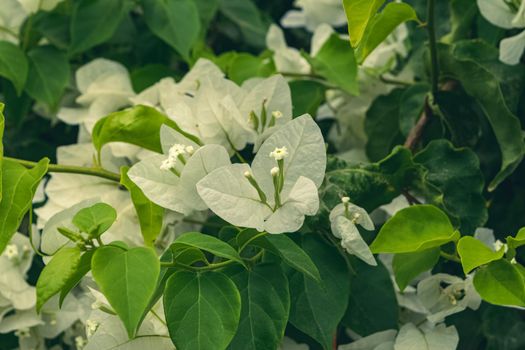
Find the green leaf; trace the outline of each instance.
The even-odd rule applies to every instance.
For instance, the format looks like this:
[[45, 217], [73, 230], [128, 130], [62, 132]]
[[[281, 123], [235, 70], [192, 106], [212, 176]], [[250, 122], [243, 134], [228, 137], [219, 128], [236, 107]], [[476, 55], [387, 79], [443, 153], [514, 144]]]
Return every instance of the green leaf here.
[[357, 63], [355, 58], [353, 49], [348, 44], [346, 40], [340, 38], [338, 34], [333, 33], [320, 49], [314, 57], [306, 56], [311, 65], [314, 72], [319, 75], [324, 77], [328, 81], [340, 87], [347, 92], [354, 95], [358, 95], [359, 93], [357, 78]]
[[111, 142], [126, 142], [158, 153], [162, 153], [160, 137], [160, 129], [163, 124], [167, 125], [185, 136], [198, 143], [198, 139], [191, 135], [185, 133], [178, 127], [176, 123], [154, 108], [141, 105], [113, 113], [99, 120], [96, 124], [92, 133], [93, 143], [99, 154], [103, 146]]
[[228, 74], [229, 78], [238, 84], [242, 84], [246, 80], [255, 77], [267, 77], [275, 73], [275, 67], [271, 59], [268, 58], [264, 53], [260, 56], [256, 56], [246, 53], [239, 53], [231, 60], [228, 66]]
[[219, 0], [219, 9], [222, 14], [238, 26], [242, 34], [245, 43], [251, 46], [259, 48], [265, 48], [265, 39], [268, 28], [268, 25], [261, 19], [260, 12], [252, 0]]
[[82, 209], [73, 217], [72, 222], [80, 231], [86, 233], [91, 237], [98, 237], [109, 229], [117, 219], [117, 213], [115, 209], [109, 205], [104, 203], [96, 203], [98, 204]]
[[485, 182], [483, 174], [480, 169], [480, 163], [476, 154], [468, 148], [455, 148], [448, 140], [434, 140], [423, 150], [414, 156], [414, 162], [422, 165], [426, 170], [423, 175], [421, 186], [416, 185], [427, 199], [427, 202], [435, 205], [446, 211], [459, 225], [461, 232], [472, 233], [475, 229], [484, 225], [488, 219], [487, 206], [483, 194]]
[[498, 142], [502, 158], [501, 169], [489, 185], [489, 191], [493, 191], [501, 182], [513, 172], [521, 161], [525, 152], [525, 148], [519, 119], [512, 113], [507, 104], [497, 77], [470, 56], [461, 51], [461, 45], [457, 51], [455, 46], [439, 44], [438, 49], [440, 68], [444, 75], [460, 81], [466, 93], [473, 97], [487, 118]]
[[82, 254], [82, 255], [74, 273], [66, 280], [60, 292], [59, 302], [59, 306], [61, 307], [65, 298], [68, 294], [81, 280], [91, 269], [91, 265], [92, 257], [95, 251], [96, 250], [89, 250]]
[[292, 97], [293, 115], [295, 117], [305, 114], [315, 115], [319, 107], [325, 99], [325, 95], [326, 87], [322, 84], [318, 82], [310, 80], [297, 80], [289, 82]]
[[326, 349], [331, 349], [334, 335], [347, 307], [350, 290], [350, 277], [345, 260], [333, 246], [328, 246], [317, 237], [312, 234], [303, 236], [302, 247], [312, 258], [319, 269], [321, 279], [320, 283], [302, 273], [294, 271], [289, 276], [291, 300], [291, 307], [289, 321], [293, 326], [314, 339]]
[[515, 249], [524, 245], [525, 245], [525, 228], [521, 228], [518, 232], [515, 237], [508, 236], [506, 239], [507, 243], [509, 247]]
[[473, 282], [477, 291], [484, 300], [490, 303], [497, 305], [516, 306], [525, 307], [525, 284], [524, 277], [516, 267], [506, 260], [502, 259], [491, 262], [486, 266], [480, 268], [475, 274]]
[[431, 205], [415, 205], [399, 211], [383, 225], [377, 237], [372, 243], [370, 247], [373, 253], [404, 253], [417, 252], [442, 245], [455, 240], [459, 237], [459, 233], [455, 230], [446, 214], [435, 206]]
[[412, 7], [406, 3], [391, 2], [384, 7], [381, 12], [376, 14], [370, 21], [368, 24], [364, 35], [356, 50], [356, 56], [358, 63], [362, 63], [370, 53], [390, 35], [394, 31], [396, 27], [405, 22], [410, 21], [419, 21], [416, 13]]
[[184, 350], [207, 350], [211, 349], [222, 350], [226, 348], [234, 336], [238, 326], [241, 310], [241, 300], [239, 292], [232, 280], [222, 273], [218, 272], [210, 272], [198, 273], [183, 271], [177, 271], [167, 281], [164, 296], [164, 307], [166, 320], [170, 336], [177, 349]]
[[37, 302], [36, 307], [38, 313], [44, 304], [53, 296], [61, 291], [66, 285], [69, 279], [74, 275], [81, 260], [81, 250], [77, 247], [63, 247], [53, 256], [49, 263], [45, 266], [40, 275], [36, 285]]
[[95, 281], [110, 304], [124, 324], [129, 337], [133, 338], [137, 331], [155, 290], [160, 270], [160, 264], [156, 254], [152, 249], [140, 247], [126, 250], [116, 246], [107, 245], [97, 249], [92, 260], [92, 273]]
[[351, 198], [352, 202], [370, 212], [380, 206], [388, 203], [401, 194], [401, 190], [405, 188], [415, 180], [421, 177], [421, 166], [413, 163], [411, 152], [405, 148], [396, 147], [389, 156], [379, 162], [365, 165], [351, 165], [346, 162], [336, 158], [330, 159], [321, 196], [325, 207], [330, 209], [341, 203], [341, 197], [347, 196]]
[[141, 189], [132, 182], [127, 175], [128, 167], [121, 167], [121, 184], [126, 187], [130, 193], [131, 199], [138, 217], [142, 235], [146, 245], [152, 245], [162, 230], [164, 213], [164, 208], [150, 201], [144, 194]]
[[401, 292], [402, 292], [411, 281], [422, 273], [433, 268], [438, 261], [440, 256], [440, 248], [431, 248], [417, 252], [396, 254], [393, 259], [392, 266], [396, 282]]
[[457, 249], [465, 275], [477, 267], [487, 264], [493, 261], [501, 259], [505, 253], [505, 249], [503, 247], [497, 251], [492, 250], [479, 240], [470, 236], [465, 236], [460, 239], [457, 245]]
[[239, 325], [236, 334], [228, 348], [243, 350], [273, 350], [279, 347], [287, 324], [290, 307], [290, 298], [287, 278], [279, 265], [275, 264], [258, 264], [252, 269], [248, 270], [237, 268], [233, 271], [228, 271], [229, 275], [238, 287], [241, 297], [241, 312]]
[[167, 43], [174, 49], [187, 61], [189, 61], [190, 50], [197, 41], [201, 27], [198, 10], [195, 1], [189, 0], [140, 0], [144, 11], [144, 20], [153, 33]]
[[124, 0], [81, 0], [75, 3], [71, 17], [71, 25], [70, 29], [71, 43], [69, 50], [70, 55], [78, 54], [87, 50], [110, 39], [113, 35], [124, 17], [128, 11], [128, 3]]
[[343, 0], [343, 4], [348, 22], [348, 30], [352, 47], [357, 47], [363, 38], [366, 29], [369, 24], [370, 20], [374, 17], [376, 13], [386, 0]]
[[398, 328], [399, 313], [399, 309], [393, 284], [388, 271], [380, 261], [377, 266], [371, 266], [355, 258], [352, 262], [352, 267], [356, 273], [351, 282], [350, 295], [348, 309], [341, 323], [361, 336], [367, 336], [376, 332]]
[[53, 108], [57, 106], [65, 89], [69, 83], [70, 77], [70, 68], [68, 59], [66, 54], [51, 46], [39, 46], [28, 52], [29, 64], [29, 72], [26, 87], [27, 93], [33, 98], [40, 102], [44, 102]]
[[171, 245], [171, 249], [178, 249], [180, 246], [197, 248], [211, 253], [219, 257], [236, 261], [243, 265], [245, 264], [236, 250], [228, 244], [215, 237], [197, 232], [188, 232], [178, 237]]
[[407, 89], [393, 89], [388, 95], [381, 95], [374, 100], [366, 112], [365, 129], [368, 139], [366, 146], [366, 151], [369, 158], [373, 161], [378, 161], [387, 156], [395, 145], [402, 144], [404, 141], [400, 128], [400, 109], [402, 98], [405, 94]]
[[405, 89], [400, 97], [399, 114], [399, 128], [405, 138], [407, 136], [412, 128], [417, 122], [424, 108], [426, 98], [430, 90], [430, 86], [426, 83], [417, 83]]
[[29, 211], [31, 207], [34, 194], [39, 183], [47, 172], [49, 159], [43, 158], [35, 167], [28, 169], [14, 161], [2, 160], [2, 199], [0, 203], [0, 254], [2, 253], [14, 234], [15, 234], [25, 215]]
[[259, 238], [253, 241], [253, 244], [268, 250], [282, 259], [287, 265], [317, 281], [321, 280], [318, 268], [309, 255], [297, 244], [285, 234], [280, 234], [276, 235], [268, 235]]
[[0, 76], [4, 77], [11, 81], [19, 96], [21, 94], [28, 76], [28, 61], [22, 50], [18, 46], [6, 41], [0, 41]]

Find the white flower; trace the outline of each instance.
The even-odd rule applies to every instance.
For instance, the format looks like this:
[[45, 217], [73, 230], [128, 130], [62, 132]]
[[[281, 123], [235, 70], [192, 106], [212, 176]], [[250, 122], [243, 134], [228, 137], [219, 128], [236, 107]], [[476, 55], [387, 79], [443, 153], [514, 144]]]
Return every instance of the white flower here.
[[10, 244], [6, 246], [5, 253], [6, 257], [10, 260], [17, 258], [19, 255], [18, 249], [17, 245], [13, 244]]
[[249, 178], [252, 177], [252, 173], [249, 171], [245, 171], [243, 174], [243, 175], [245, 178]]
[[288, 152], [287, 148], [283, 146], [284, 147], [279, 148], [275, 148], [269, 155], [269, 157], [271, 157], [278, 161], [278, 160], [282, 160], [288, 156]]
[[283, 117], [283, 113], [281, 111], [277, 110], [272, 112], [272, 116], [276, 119], [279, 119]]
[[174, 144], [169, 150], [169, 158], [171, 158], [175, 159], [180, 155], [182, 155], [186, 153], [186, 146], [182, 144]]
[[348, 203], [350, 202], [350, 198], [348, 197], [343, 197], [342, 196], [341, 201], [343, 204]]
[[321, 24], [327, 24], [338, 27], [344, 25], [346, 22], [346, 16], [342, 5], [342, 1], [338, 0], [296, 0], [293, 4], [301, 10], [289, 10], [281, 20], [282, 27], [291, 27], [289, 28], [303, 27], [312, 32]]
[[173, 157], [169, 157], [163, 161], [162, 162], [159, 168], [164, 171], [168, 171], [174, 167], [176, 163], [176, 159], [171, 158]]
[[190, 145], [191, 146], [186, 146], [185, 150], [189, 155], [193, 155], [193, 154], [195, 151], [194, 147]]
[[82, 336], [78, 336], [76, 337], [75, 338], [75, 345], [77, 349], [81, 349], [84, 348], [87, 343], [87, 342]]
[[279, 168], [277, 167], [273, 167], [270, 171], [270, 172], [273, 177], [278, 175], [279, 173]]
[[14, 332], [14, 334], [18, 337], [21, 338], [29, 338], [31, 336], [29, 328], [22, 328]]
[[88, 338], [92, 336], [98, 328], [99, 324], [98, 322], [90, 319], [88, 319], [85, 324], [86, 330], [86, 334]]
[[[525, 1], [485, 0], [476, 0], [481, 13], [488, 21], [497, 26], [505, 29], [520, 28], [525, 28]], [[513, 65], [518, 64], [525, 49], [525, 30], [517, 35], [504, 39], [500, 43], [500, 60], [507, 64]]]

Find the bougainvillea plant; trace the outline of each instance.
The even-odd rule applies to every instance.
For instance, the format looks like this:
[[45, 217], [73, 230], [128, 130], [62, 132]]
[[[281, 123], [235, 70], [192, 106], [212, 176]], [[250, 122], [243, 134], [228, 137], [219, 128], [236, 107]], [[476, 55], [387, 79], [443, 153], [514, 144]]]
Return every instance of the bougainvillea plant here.
[[0, 9], [0, 296], [0, 349], [68, 349], [289, 350], [300, 349], [383, 350], [524, 349], [525, 343], [525, 185], [523, 178], [525, 103], [525, 0], [299, 0], [295, 1], [209, 0], [5, 0]]

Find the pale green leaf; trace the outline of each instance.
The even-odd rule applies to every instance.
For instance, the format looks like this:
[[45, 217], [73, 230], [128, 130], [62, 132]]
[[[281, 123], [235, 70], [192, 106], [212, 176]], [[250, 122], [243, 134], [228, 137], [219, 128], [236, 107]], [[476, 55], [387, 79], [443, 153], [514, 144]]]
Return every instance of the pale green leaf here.
[[109, 229], [117, 219], [117, 213], [115, 209], [109, 205], [104, 203], [97, 203], [95, 205], [82, 209], [73, 217], [72, 222], [80, 231], [86, 233], [91, 237], [98, 237]]
[[459, 237], [459, 233], [455, 230], [446, 214], [436, 207], [431, 205], [415, 205], [410, 207], [403, 209], [398, 212], [384, 224], [376, 238], [370, 246], [373, 253], [406, 253], [417, 252], [442, 245], [455, 240]]
[[378, 10], [386, 0], [343, 0], [343, 4], [348, 22], [348, 30], [352, 47], [357, 47], [363, 38], [366, 29], [370, 21], [375, 15]]
[[478, 267], [489, 263], [493, 261], [501, 259], [505, 253], [504, 247], [503, 247], [497, 251], [492, 250], [479, 240], [469, 236], [465, 236], [460, 239], [457, 245], [457, 251], [460, 257], [464, 273], [467, 274], [474, 269]]
[[484, 301], [497, 305], [516, 306], [525, 307], [525, 284], [524, 277], [515, 266], [506, 260], [502, 259], [491, 262], [486, 266], [480, 268], [476, 273], [474, 277], [474, 286]]
[[155, 291], [160, 270], [160, 264], [156, 254], [152, 249], [142, 247], [125, 250], [120, 247], [108, 245], [97, 249], [92, 260], [92, 273], [95, 281], [110, 304], [124, 324], [130, 338], [134, 337], [139, 327], [151, 297]]
[[188, 232], [180, 236], [172, 243], [171, 248], [176, 250], [181, 246], [198, 248], [223, 258], [233, 260], [244, 265], [244, 263], [238, 253], [233, 247], [217, 238], [209, 235], [197, 232]]

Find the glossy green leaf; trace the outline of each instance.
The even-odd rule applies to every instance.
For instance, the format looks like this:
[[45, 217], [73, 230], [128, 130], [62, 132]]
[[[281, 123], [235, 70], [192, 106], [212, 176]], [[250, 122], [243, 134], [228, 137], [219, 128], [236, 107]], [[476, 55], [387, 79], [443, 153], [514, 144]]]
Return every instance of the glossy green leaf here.
[[6, 41], [0, 41], [0, 76], [4, 77], [12, 82], [18, 95], [20, 95], [25, 85], [29, 69], [28, 61], [24, 53], [18, 46]]
[[121, 183], [129, 192], [136, 212], [138, 217], [142, 235], [146, 245], [152, 245], [162, 230], [164, 213], [164, 208], [150, 201], [144, 194], [140, 188], [131, 181], [127, 175], [128, 167], [121, 167]]
[[311, 257], [319, 269], [321, 281], [317, 282], [300, 272], [292, 272], [289, 277], [291, 300], [291, 307], [289, 321], [293, 326], [314, 339], [326, 349], [331, 349], [337, 326], [343, 317], [347, 307], [350, 290], [350, 276], [345, 260], [334, 248], [329, 246], [313, 235], [307, 235], [303, 237], [302, 247]]
[[69, 49], [71, 55], [77, 54], [87, 50], [108, 40], [112, 37], [122, 20], [128, 11], [128, 3], [124, 0], [81, 0], [75, 3], [71, 17], [71, 24], [70, 28], [71, 42]]
[[28, 169], [14, 161], [2, 160], [2, 199], [0, 203], [0, 254], [2, 253], [20, 225], [26, 213], [30, 210], [34, 194], [39, 183], [47, 172], [49, 159], [43, 158], [35, 167]]
[[228, 70], [227, 70], [229, 78], [238, 84], [242, 84], [245, 80], [256, 77], [267, 77], [275, 73], [275, 67], [271, 59], [269, 59], [268, 55], [263, 54], [259, 56], [255, 56], [247, 53], [239, 53], [232, 59], [228, 66]]
[[399, 309], [393, 284], [388, 271], [381, 262], [376, 266], [371, 266], [359, 260], [352, 260], [352, 267], [355, 271], [355, 275], [351, 280], [349, 304], [342, 322], [342, 324], [348, 327], [361, 336], [367, 336], [376, 332], [392, 329], [397, 329], [399, 317]]
[[314, 57], [306, 56], [311, 65], [314, 72], [319, 75], [324, 77], [328, 81], [340, 87], [350, 94], [357, 95], [359, 92], [357, 80], [357, 64], [353, 49], [348, 45], [347, 41], [340, 38], [338, 34], [334, 33], [326, 41]]
[[322, 84], [318, 82], [310, 80], [295, 80], [289, 82], [292, 99], [293, 109], [293, 116], [296, 117], [305, 114], [316, 115], [319, 106], [324, 102], [326, 87]]
[[515, 237], [508, 236], [506, 239], [509, 248], [513, 248], [515, 249], [524, 245], [525, 245], [525, 228], [521, 228], [518, 232], [515, 236]]
[[226, 348], [236, 333], [241, 313], [241, 299], [238, 289], [231, 279], [219, 272], [211, 272], [197, 273], [185, 271], [176, 271], [167, 282], [164, 295], [164, 308], [167, 326], [172, 340], [176, 347], [181, 350], [206, 350], [213, 349], [222, 350]]
[[253, 241], [253, 244], [268, 250], [282, 259], [288, 265], [298, 271], [318, 281], [321, 279], [318, 268], [309, 255], [297, 244], [285, 234], [280, 234], [278, 235], [268, 235], [259, 238]]
[[479, 240], [470, 236], [465, 236], [460, 239], [457, 245], [457, 250], [460, 257], [464, 273], [467, 274], [474, 269], [481, 266], [502, 258], [505, 252], [503, 247], [497, 251], [492, 250]]
[[438, 261], [440, 256], [440, 248], [431, 248], [429, 249], [417, 252], [396, 254], [393, 259], [392, 266], [396, 282], [401, 292], [402, 292], [411, 281], [422, 273], [432, 269]]
[[138, 330], [144, 314], [157, 285], [157, 281], [160, 271], [160, 264], [156, 254], [152, 249], [140, 247], [127, 250], [120, 247], [107, 245], [97, 249], [92, 260], [92, 271], [93, 277], [110, 304], [124, 324], [129, 337], [133, 338]]
[[117, 213], [115, 209], [109, 205], [104, 203], [97, 203], [95, 205], [82, 209], [73, 217], [72, 222], [80, 231], [86, 233], [91, 237], [98, 237], [109, 229], [117, 219]]
[[483, 195], [485, 185], [484, 176], [480, 169], [480, 162], [476, 154], [468, 148], [456, 148], [446, 140], [434, 140], [423, 150], [414, 156], [414, 162], [423, 166], [426, 170], [423, 175], [421, 185], [416, 185], [427, 199], [427, 202], [435, 205], [446, 211], [459, 225], [460, 230], [466, 234], [472, 234], [475, 229], [484, 225], [488, 218], [487, 205]]
[[37, 282], [36, 288], [37, 298], [37, 312], [39, 312], [43, 305], [53, 296], [57, 294], [65, 287], [67, 282], [74, 274], [80, 262], [81, 256], [81, 250], [77, 247], [64, 247], [56, 253], [42, 271]]
[[376, 14], [379, 8], [384, 4], [385, 0], [343, 0], [343, 4], [348, 22], [348, 30], [351, 44], [354, 48], [358, 46], [363, 38], [365, 31], [371, 20]]
[[103, 146], [111, 142], [126, 142], [155, 152], [162, 153], [160, 137], [160, 128], [164, 124], [182, 133], [192, 139], [197, 141], [195, 137], [182, 132], [175, 122], [154, 108], [146, 106], [139, 105], [138, 106], [113, 113], [99, 120], [96, 124], [92, 133], [93, 143], [99, 154]]
[[525, 307], [525, 286], [524, 275], [519, 272], [518, 268], [506, 260], [503, 259], [492, 262], [486, 266], [480, 268], [476, 273], [474, 277], [474, 285], [477, 291], [484, 300], [495, 305], [501, 305]]
[[415, 205], [399, 211], [383, 225], [377, 237], [372, 243], [370, 247], [373, 253], [406, 253], [417, 252], [442, 245], [455, 240], [459, 238], [459, 233], [455, 230], [446, 214], [435, 206], [431, 205]]
[[25, 90], [30, 96], [38, 101], [45, 103], [53, 108], [57, 106], [65, 89], [69, 83], [70, 77], [70, 66], [66, 54], [51, 46], [38, 46], [28, 52], [29, 64], [29, 72]]
[[91, 269], [91, 265], [92, 257], [95, 251], [96, 250], [90, 250], [85, 252], [81, 255], [80, 260], [74, 272], [65, 282], [60, 292], [59, 302], [59, 306], [61, 307], [65, 298], [74, 287], [78, 285], [82, 279]]
[[160, 0], [140, 0], [144, 11], [144, 19], [150, 30], [177, 51], [185, 60], [189, 60], [190, 50], [197, 41], [201, 27], [198, 10], [195, 1], [189, 0]]
[[178, 237], [171, 245], [171, 249], [178, 249], [180, 246], [197, 248], [206, 251], [215, 255], [226, 259], [233, 260], [241, 264], [245, 264], [242, 259], [233, 247], [217, 238], [209, 235], [197, 232], [188, 232]]
[[496, 76], [471, 57], [466, 54], [456, 50], [456, 46], [440, 44], [438, 48], [440, 67], [444, 74], [461, 82], [462, 86], [469, 95], [476, 99], [477, 103], [487, 118], [497, 139], [502, 157], [501, 169], [489, 186], [490, 191], [494, 190], [501, 182], [513, 172], [521, 161], [525, 152], [525, 144], [523, 140], [520, 123], [518, 119], [510, 110], [505, 100], [500, 83]]
[[417, 15], [414, 9], [406, 3], [390, 2], [383, 9], [372, 18], [368, 24], [362, 40], [356, 50], [356, 56], [358, 63], [362, 63], [370, 53], [390, 35], [394, 31], [396, 27], [405, 22], [410, 21], [418, 21]]
[[228, 348], [232, 350], [272, 350], [278, 348], [283, 337], [288, 318], [290, 306], [290, 298], [287, 278], [279, 265], [275, 264], [257, 264], [252, 270], [237, 268], [233, 271], [227, 272], [237, 286], [241, 296], [241, 312], [239, 324], [236, 334]]

